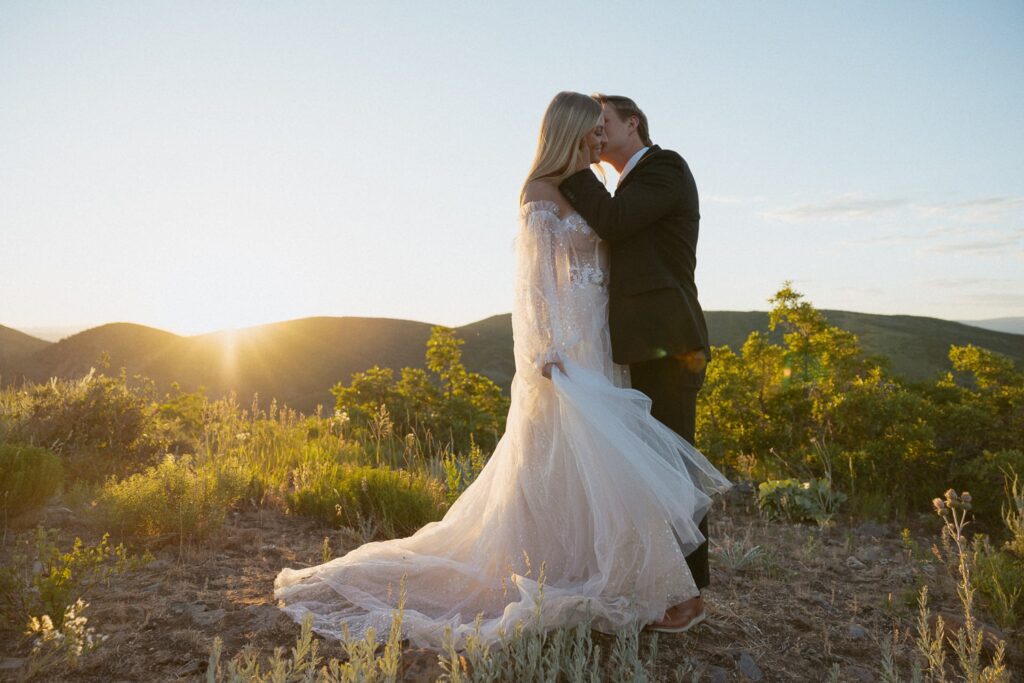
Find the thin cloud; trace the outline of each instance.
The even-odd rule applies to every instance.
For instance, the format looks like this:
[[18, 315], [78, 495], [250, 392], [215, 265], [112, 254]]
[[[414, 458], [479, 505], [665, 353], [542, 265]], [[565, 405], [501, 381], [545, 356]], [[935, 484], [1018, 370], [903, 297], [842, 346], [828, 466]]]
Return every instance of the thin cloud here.
[[1014, 253], [1020, 245], [1022, 239], [1016, 235], [992, 235], [984, 238], [969, 241], [953, 242], [928, 246], [923, 250], [932, 253], [955, 254], [995, 255], [1002, 255]]
[[973, 230], [963, 227], [940, 227], [922, 232], [872, 236], [848, 240], [843, 243], [854, 246], [865, 245], [890, 245], [911, 244], [932, 241], [946, 237], [960, 235], [972, 234]]
[[967, 294], [962, 298], [967, 301], [982, 305], [991, 306], [1001, 306], [1011, 310], [1015, 315], [1019, 315], [1024, 308], [1024, 290], [1015, 292], [997, 291]]
[[940, 216], [970, 222], [992, 222], [999, 221], [1024, 211], [1024, 197], [983, 197], [957, 202], [921, 203], [912, 205], [914, 209], [921, 214], [929, 216]]
[[1006, 280], [990, 278], [974, 278], [967, 277], [963, 278], [940, 278], [924, 280], [919, 281], [922, 286], [930, 288], [956, 289], [957, 290], [982, 286], [991, 286], [1007, 282]]
[[702, 196], [702, 200], [709, 203], [733, 205], [745, 205], [758, 203], [763, 201], [765, 197], [759, 196], [725, 195], [715, 194], [709, 194]]
[[901, 198], [872, 198], [857, 194], [845, 194], [826, 201], [772, 210], [765, 213], [766, 217], [787, 221], [828, 220], [845, 220], [870, 218], [896, 209], [908, 204], [908, 200]]
[[763, 213], [763, 217], [791, 222], [818, 220], [867, 220], [904, 208], [909, 208], [922, 217], [941, 218], [958, 223], [991, 225], [1019, 215], [1024, 214], [1024, 197], [1010, 196], [981, 197], [955, 202], [914, 202], [899, 197], [873, 197], [860, 193], [847, 193], [823, 201], [773, 209]]

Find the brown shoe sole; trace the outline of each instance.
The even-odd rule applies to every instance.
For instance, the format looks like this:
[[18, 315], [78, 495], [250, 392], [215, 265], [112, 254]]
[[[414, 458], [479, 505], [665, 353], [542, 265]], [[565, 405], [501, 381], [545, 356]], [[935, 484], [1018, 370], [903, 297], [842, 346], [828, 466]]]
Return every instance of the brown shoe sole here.
[[661, 625], [663, 626], [648, 625], [644, 630], [667, 633], [678, 633], [685, 632], [704, 621], [706, 618], [706, 610], [702, 610], [700, 613], [687, 622], [681, 625]]

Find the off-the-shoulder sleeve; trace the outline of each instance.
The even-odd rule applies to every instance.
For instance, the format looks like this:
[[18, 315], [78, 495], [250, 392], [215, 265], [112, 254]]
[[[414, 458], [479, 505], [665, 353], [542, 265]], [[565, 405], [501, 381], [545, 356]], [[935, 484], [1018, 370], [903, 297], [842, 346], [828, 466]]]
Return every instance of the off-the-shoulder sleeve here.
[[555, 202], [536, 201], [525, 204], [521, 210], [520, 227], [516, 240], [516, 264], [515, 291], [512, 322], [517, 371], [531, 370], [540, 371], [545, 364], [562, 360], [566, 342], [559, 302], [560, 287], [567, 271], [567, 251]]

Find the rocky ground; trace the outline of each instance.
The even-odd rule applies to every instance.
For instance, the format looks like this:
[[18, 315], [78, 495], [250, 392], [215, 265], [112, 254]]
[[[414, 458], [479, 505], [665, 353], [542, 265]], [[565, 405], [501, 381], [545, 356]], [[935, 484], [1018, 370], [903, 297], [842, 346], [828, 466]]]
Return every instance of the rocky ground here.
[[[909, 538], [900, 537], [903, 528], [873, 523], [838, 523], [826, 528], [765, 520], [757, 514], [751, 494], [734, 494], [714, 509], [711, 528], [714, 584], [706, 596], [711, 610], [707, 622], [684, 635], [659, 634], [656, 680], [749, 681], [880, 681], [883, 642], [893, 643], [896, 661], [905, 676], [913, 661], [918, 589], [927, 583], [933, 609], [954, 625], [959, 604], [953, 582], [929, 550], [937, 538], [938, 518], [923, 518]], [[213, 637], [221, 637], [226, 660], [250, 644], [266, 653], [293, 646], [299, 628], [273, 606], [272, 584], [280, 567], [320, 563], [325, 535], [336, 554], [364, 542], [355, 532], [329, 530], [304, 519], [264, 510], [237, 513], [216, 537], [195, 548], [165, 547], [155, 549], [152, 563], [93, 588], [87, 596], [89, 623], [109, 638], [74, 671], [46, 676], [43, 680], [90, 681], [203, 681]], [[12, 637], [0, 645], [0, 679], [17, 680], [29, 647], [24, 639]], [[429, 681], [441, 673], [433, 653], [409, 650], [404, 656], [404, 680]], [[53, 507], [43, 523], [60, 529], [62, 547], [67, 547], [77, 534], [87, 541], [98, 541], [96, 532]], [[993, 632], [1007, 640], [1011, 670], [1024, 671], [1019, 634]], [[339, 645], [324, 642], [321, 649], [325, 656], [342, 657]], [[8, 532], [7, 544], [16, 533], [31, 534], [31, 529]], [[611, 642], [599, 634], [594, 637], [603, 644]]]

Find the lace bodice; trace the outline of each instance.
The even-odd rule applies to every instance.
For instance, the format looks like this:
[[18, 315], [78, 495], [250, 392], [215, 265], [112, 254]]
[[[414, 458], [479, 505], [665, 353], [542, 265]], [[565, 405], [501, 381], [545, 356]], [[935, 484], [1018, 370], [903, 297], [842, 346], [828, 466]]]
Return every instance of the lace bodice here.
[[552, 201], [534, 201], [523, 204], [520, 214], [520, 229], [517, 239], [517, 272], [513, 326], [518, 372], [541, 369], [544, 364], [569, 357], [589, 366], [610, 367], [610, 358], [605, 358], [607, 330], [607, 287], [609, 278], [607, 249], [580, 214], [573, 212], [563, 217], [559, 215], [559, 205]]

